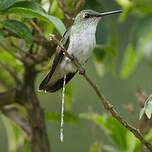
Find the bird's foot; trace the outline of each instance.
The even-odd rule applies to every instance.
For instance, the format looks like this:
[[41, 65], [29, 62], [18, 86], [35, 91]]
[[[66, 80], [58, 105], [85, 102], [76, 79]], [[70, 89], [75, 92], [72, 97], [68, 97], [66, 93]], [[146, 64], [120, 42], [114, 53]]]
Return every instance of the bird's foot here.
[[76, 58], [72, 53], [71, 56], [71, 61], [74, 61]]
[[81, 75], [85, 75], [85, 70], [82, 66], [81, 68], [81, 71], [79, 71], [80, 76]]
[[[81, 71], [80, 69], [79, 74], [84, 75], [85, 75], [85, 70], [80, 64], [81, 68], [80, 66]], [[74, 61], [75, 60], [79, 63], [77, 58], [72, 54], [71, 55], [71, 61]]]

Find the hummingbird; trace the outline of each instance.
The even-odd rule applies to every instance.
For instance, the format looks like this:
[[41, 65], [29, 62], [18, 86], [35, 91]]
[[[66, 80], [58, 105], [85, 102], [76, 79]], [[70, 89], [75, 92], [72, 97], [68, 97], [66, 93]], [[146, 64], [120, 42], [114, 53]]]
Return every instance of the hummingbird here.
[[[77, 15], [74, 20], [74, 22], [72, 26], [63, 34], [63, 37], [60, 42], [65, 48], [69, 54], [77, 59], [81, 65], [85, 64], [88, 59], [93, 51], [96, 45], [96, 41], [95, 36], [97, 25], [101, 18], [108, 15], [113, 14], [120, 13], [123, 11], [121, 10], [117, 10], [108, 12], [100, 13], [97, 12], [92, 10], [81, 10]], [[66, 80], [65, 84], [67, 84], [74, 76], [77, 72], [78, 71], [76, 67], [68, 57], [66, 57], [60, 47], [58, 46], [56, 49], [56, 54], [54, 58], [52, 66], [50, 71], [41, 83], [39, 87], [39, 90], [43, 90], [49, 92], [54, 92], [62, 88], [63, 86], [64, 76], [66, 76]]]

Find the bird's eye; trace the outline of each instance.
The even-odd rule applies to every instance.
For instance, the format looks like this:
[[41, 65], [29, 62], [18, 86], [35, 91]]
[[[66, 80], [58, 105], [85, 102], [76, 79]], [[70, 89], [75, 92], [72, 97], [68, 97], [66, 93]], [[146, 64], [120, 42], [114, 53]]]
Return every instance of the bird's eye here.
[[84, 16], [83, 17], [87, 19], [91, 16], [88, 14], [84, 14]]

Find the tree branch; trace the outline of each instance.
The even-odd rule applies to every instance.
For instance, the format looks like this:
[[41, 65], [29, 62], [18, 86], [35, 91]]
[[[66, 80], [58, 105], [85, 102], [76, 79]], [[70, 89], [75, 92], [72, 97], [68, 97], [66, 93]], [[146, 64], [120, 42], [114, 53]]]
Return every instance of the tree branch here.
[[37, 31], [40, 37], [44, 37], [44, 35], [42, 31], [41, 30], [33, 20], [29, 20], [31, 21], [29, 22], [33, 28], [34, 29]]
[[72, 60], [72, 61], [77, 68], [80, 73], [83, 73], [83, 76], [93, 89], [96, 93], [96, 94], [99, 98], [102, 103], [107, 111], [109, 111], [112, 115], [113, 116], [126, 128], [136, 136], [147, 148], [148, 149], [151, 151], [152, 151], [152, 145], [146, 140], [145, 139], [139, 130], [140, 129], [137, 129], [131, 126], [128, 122], [123, 119], [113, 107], [113, 105], [109, 103], [109, 102], [99, 90], [92, 80], [90, 79], [86, 73], [84, 73], [84, 69], [83, 68], [77, 59], [72, 57], [63, 46], [59, 40], [57, 40], [57, 39], [54, 35], [50, 34], [51, 39], [53, 39], [59, 46], [67, 57]]
[[[13, 89], [3, 93], [0, 93], [0, 110], [13, 121], [25, 132], [27, 137], [30, 141], [31, 147], [31, 151], [34, 152], [40, 152], [44, 151], [45, 152], [50, 152], [50, 149], [48, 137], [46, 131], [44, 116], [44, 114], [43, 110], [40, 105], [35, 92], [34, 84], [37, 73], [35, 70], [35, 66], [33, 65], [27, 66], [29, 65], [25, 65], [24, 79], [24, 83], [20, 85], [19, 89]], [[23, 119], [19, 114], [17, 110], [18, 109], [10, 108], [10, 105], [11, 104], [13, 103], [18, 103], [23, 106], [24, 106], [28, 114], [28, 122]], [[9, 106], [5, 106], [8, 105], [9, 105]]]
[[[34, 152], [50, 152], [50, 146], [48, 138], [46, 131], [44, 116], [44, 114], [43, 110], [40, 105], [38, 99], [36, 95], [35, 90], [34, 84], [36, 76], [35, 67], [26, 67], [25, 65], [24, 80], [24, 85], [23, 85], [25, 96], [23, 97], [24, 103], [24, 105], [28, 114], [28, 118], [29, 124], [31, 128], [31, 151]], [[32, 78], [31, 76], [32, 74]]]
[[31, 129], [27, 121], [22, 117], [21, 116], [19, 113], [18, 109], [10, 105], [6, 105], [8, 106], [5, 106], [1, 109], [2, 113], [15, 123], [18, 127], [22, 129], [25, 134], [25, 136], [30, 142], [31, 140]]
[[0, 108], [6, 105], [14, 103], [17, 99], [16, 97], [17, 93], [17, 90], [16, 89], [13, 89], [9, 90], [10, 91], [0, 93]]
[[75, 8], [73, 12], [74, 17], [80, 10], [84, 5], [86, 1], [87, 0], [78, 0], [80, 1], [75, 1], [75, 7], [73, 8]]
[[[34, 35], [32, 38], [34, 43], [43, 47], [44, 48], [43, 51], [44, 49], [48, 50], [42, 53], [44, 57], [44, 62], [46, 60], [46, 56], [50, 57], [52, 55], [55, 51], [56, 46], [54, 42], [53, 44], [53, 41], [47, 40], [46, 38], [38, 36], [34, 37]], [[16, 38], [21, 38], [19, 36], [12, 32], [8, 30], [3, 28], [4, 36], [4, 37], [8, 38], [6, 37], [11, 37], [12, 36]], [[43, 59], [41, 57], [41, 63]], [[50, 56], [48, 56], [49, 54]]]
[[16, 49], [17, 49], [19, 53], [23, 56], [24, 55], [29, 55], [29, 52], [26, 51], [19, 47], [15, 44], [12, 42], [11, 41], [11, 46], [12, 46]]
[[57, 0], [57, 2], [59, 6], [63, 12], [64, 16], [65, 16], [66, 20], [70, 20], [71, 18], [71, 14], [68, 10], [66, 6], [63, 1], [64, 0]]
[[21, 82], [17, 77], [16, 75], [7, 65], [0, 61], [0, 66], [6, 70], [15, 81], [18, 86], [19, 84], [20, 86]]
[[[23, 61], [27, 64], [35, 64], [32, 62], [38, 62], [37, 58], [31, 53], [28, 52], [30, 51], [26, 51], [19, 47], [15, 44], [12, 42], [11, 41], [11, 45], [16, 49], [17, 49], [20, 54], [21, 54], [22, 58], [25, 58], [25, 61]], [[32, 46], [32, 45], [31, 44], [31, 46]]]

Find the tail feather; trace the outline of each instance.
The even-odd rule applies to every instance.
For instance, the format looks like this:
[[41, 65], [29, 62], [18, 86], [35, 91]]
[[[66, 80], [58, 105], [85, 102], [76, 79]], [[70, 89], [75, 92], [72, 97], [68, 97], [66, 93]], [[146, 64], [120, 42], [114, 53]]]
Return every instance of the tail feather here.
[[[54, 85], [48, 86], [50, 85], [46, 86], [45, 90], [49, 92], [54, 92], [62, 88], [63, 86], [64, 77], [60, 79], [53, 84]], [[66, 77], [66, 84], [73, 78], [77, 71], [76, 72], [67, 74]]]
[[41, 83], [39, 87], [39, 90], [46, 90], [47, 83], [48, 83], [51, 77], [50, 78], [50, 73], [48, 73], [48, 74], [45, 78]]

